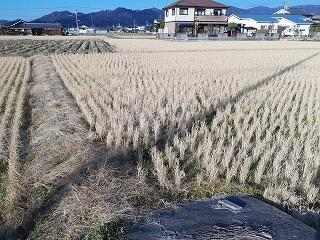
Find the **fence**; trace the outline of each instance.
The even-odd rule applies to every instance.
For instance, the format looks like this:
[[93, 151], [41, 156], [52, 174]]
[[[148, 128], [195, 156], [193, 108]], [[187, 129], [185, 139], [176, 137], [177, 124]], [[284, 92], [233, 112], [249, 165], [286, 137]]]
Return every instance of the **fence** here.
[[227, 36], [229, 35], [223, 33], [215, 35], [202, 34], [198, 34], [197, 36], [188, 35], [187, 33], [180, 33], [172, 34], [158, 33], [157, 36], [158, 39], [185, 40], [210, 40], [214, 41], [229, 40], [237, 40], [241, 41], [256, 40], [264, 40], [268, 41], [279, 40], [280, 38], [279, 34], [268, 35], [262, 34], [257, 34], [252, 36], [245, 34], [239, 34], [235, 36]]
[[317, 33], [312, 33], [311, 35], [311, 39], [316, 41], [320, 41], [320, 32], [315, 32]]

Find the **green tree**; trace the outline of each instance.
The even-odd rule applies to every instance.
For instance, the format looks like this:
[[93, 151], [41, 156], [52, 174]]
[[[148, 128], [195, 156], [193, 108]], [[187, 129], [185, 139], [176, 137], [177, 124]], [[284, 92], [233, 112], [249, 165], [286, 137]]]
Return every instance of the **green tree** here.
[[229, 32], [230, 30], [231, 34], [232, 36], [234, 32], [236, 32], [239, 27], [239, 25], [235, 23], [229, 23], [227, 28]]

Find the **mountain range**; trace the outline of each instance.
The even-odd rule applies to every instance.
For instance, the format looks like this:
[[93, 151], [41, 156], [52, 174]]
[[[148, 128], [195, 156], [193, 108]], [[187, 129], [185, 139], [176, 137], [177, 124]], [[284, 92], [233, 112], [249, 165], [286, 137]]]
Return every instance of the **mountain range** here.
[[[259, 7], [255, 7], [247, 9], [243, 9], [235, 7], [230, 7], [228, 10], [228, 14], [247, 15], [270, 15], [274, 13], [280, 9], [281, 7], [272, 8], [263, 6], [257, 6]], [[300, 5], [296, 6], [292, 6], [289, 10], [292, 15], [320, 15], [320, 5]]]
[[[146, 25], [153, 23], [154, 19], [158, 19], [163, 18], [163, 11], [159, 9], [155, 8], [140, 10], [134, 10], [123, 8], [118, 8], [114, 10], [107, 10], [90, 13], [77, 13], [80, 26], [81, 25], [93, 26], [98, 27], [109, 27], [120, 24], [121, 26]], [[31, 22], [45, 22], [54, 23], [58, 22], [66, 27], [70, 26], [75, 26], [76, 22], [75, 13], [67, 11], [60, 12], [54, 12], [52, 13], [37, 19]]]
[[[140, 10], [134, 10], [123, 8], [117, 8], [113, 10], [105, 10], [89, 13], [78, 13], [78, 19], [80, 25], [94, 26], [98, 28], [104, 28], [119, 25], [124, 26], [143, 25], [152, 24], [154, 20], [163, 18], [164, 14], [163, 10], [155, 8]], [[61, 23], [64, 27], [74, 27], [76, 22], [75, 13], [68, 11], [56, 11], [32, 21], [33, 22]], [[228, 14], [245, 15], [270, 15], [280, 9], [280, 7], [274, 8], [260, 6], [247, 9], [244, 9], [231, 6], [228, 10]], [[309, 14], [320, 15], [320, 5], [300, 5], [290, 7], [291, 14], [296, 15], [304, 15]], [[0, 20], [3, 24], [5, 20]]]

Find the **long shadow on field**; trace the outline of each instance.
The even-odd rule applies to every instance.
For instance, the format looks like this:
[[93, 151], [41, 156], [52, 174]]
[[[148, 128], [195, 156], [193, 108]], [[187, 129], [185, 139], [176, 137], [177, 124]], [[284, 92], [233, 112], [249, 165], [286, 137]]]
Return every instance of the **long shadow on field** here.
[[[201, 122], [205, 121], [209, 126], [214, 119], [218, 110], [224, 110], [229, 104], [233, 104], [237, 102], [242, 97], [268, 84], [273, 81], [278, 77], [292, 70], [306, 62], [320, 55], [320, 51], [308, 57], [301, 60], [296, 63], [286, 67], [282, 70], [274, 74], [263, 79], [257, 83], [250, 86], [246, 87], [241, 90], [234, 96], [226, 99], [222, 101], [217, 105], [208, 107], [210, 108], [208, 109], [202, 106], [203, 112], [196, 115], [187, 123], [188, 128], [189, 133], [196, 122]], [[164, 146], [169, 140], [169, 142], [172, 143], [174, 136], [172, 139], [168, 139], [168, 135], [164, 134], [165, 137], [160, 139], [156, 144], [161, 150]], [[167, 133], [168, 131], [167, 126], [163, 126], [161, 130], [162, 133]], [[180, 130], [178, 128], [176, 134], [180, 135]], [[200, 97], [198, 95], [198, 102], [201, 103]]]
[[71, 186], [75, 184], [80, 186], [86, 179], [86, 175], [89, 170], [98, 170], [107, 167], [111, 169], [121, 169], [124, 173], [128, 169], [134, 169], [132, 151], [126, 153], [125, 150], [113, 151], [113, 154], [108, 151], [103, 143], [92, 143], [91, 146], [90, 159], [83, 164], [74, 169], [71, 173], [61, 178], [57, 179], [52, 190], [47, 194], [45, 199], [28, 209], [24, 215], [22, 222], [19, 226], [6, 226], [0, 233], [0, 239], [6, 240], [11, 239], [27, 239], [35, 228], [37, 221], [46, 215], [57, 206], [72, 189]]
[[[63, 151], [57, 155], [41, 160], [40, 164], [46, 164], [46, 162], [62, 156], [62, 160], [56, 161], [56, 165], [52, 165], [50, 172], [43, 171], [45, 177], [41, 176], [40, 185], [45, 188], [34, 187], [32, 179], [30, 184], [27, 179], [24, 192], [20, 193], [20, 198], [16, 201], [20, 203], [21, 213], [21, 223], [17, 226], [9, 223], [0, 230], [0, 239], [27, 239], [32, 231], [35, 229], [36, 223], [40, 220], [56, 207], [70, 191], [73, 184], [80, 184], [86, 180], [86, 176], [89, 170], [97, 170], [106, 166], [111, 170], [121, 169], [121, 173], [125, 174], [127, 169], [134, 169], [132, 158], [132, 151], [125, 149], [113, 149], [113, 151], [108, 150], [103, 142], [98, 142], [94, 139], [89, 139], [85, 134], [72, 139], [73, 133], [76, 130], [73, 124], [81, 125], [83, 130], [89, 134], [89, 127], [85, 121], [81, 116], [80, 111], [73, 98], [70, 92], [67, 91], [61, 79], [56, 75], [49, 58], [41, 57], [32, 60], [33, 71], [30, 95], [29, 103], [31, 108], [29, 112], [33, 111], [30, 118], [28, 127], [33, 131], [33, 138], [43, 131], [35, 132], [35, 128], [40, 129], [41, 124], [56, 119], [52, 123], [57, 129], [52, 132], [55, 137], [57, 132], [61, 133], [58, 138], [54, 137], [50, 133], [46, 133], [46, 138], [41, 138], [40, 145], [33, 143], [24, 143], [24, 147], [29, 149], [30, 155], [29, 157], [33, 162], [38, 159], [34, 156], [35, 152], [39, 155], [42, 151], [45, 155], [55, 154], [56, 151]], [[52, 101], [51, 97], [59, 98], [59, 107], [55, 104], [47, 105]], [[44, 110], [53, 109], [57, 114], [48, 113]], [[75, 112], [79, 113], [71, 119], [68, 115]], [[35, 196], [33, 190], [39, 190], [40, 196]], [[39, 68], [43, 71], [42, 74], [37, 76]], [[37, 86], [41, 86], [41, 92], [37, 91]], [[58, 144], [63, 147], [58, 148], [54, 146]], [[40, 117], [41, 122], [36, 122]], [[64, 151], [70, 146], [69, 151]]]
[[[242, 97], [268, 84], [273, 81], [278, 77], [292, 70], [310, 60], [320, 55], [320, 51], [308, 57], [301, 60], [296, 63], [286, 67], [280, 71], [274, 74], [263, 79], [257, 83], [250, 86], [246, 87], [241, 90], [234, 96], [221, 101], [218, 105], [212, 106], [207, 110], [203, 105], [203, 112], [193, 117], [187, 124], [188, 128], [188, 132], [190, 133], [192, 128], [195, 124], [199, 124], [205, 121], [208, 126], [211, 124], [219, 110], [223, 111], [230, 104], [234, 104], [238, 102]], [[318, 213], [310, 212], [300, 213], [297, 211], [283, 208], [281, 205], [276, 205], [279, 208], [310, 226], [320, 231], [320, 225], [319, 222], [320, 216]], [[176, 135], [180, 135], [182, 131], [178, 128], [172, 138], [169, 138], [169, 134], [165, 134], [169, 131], [166, 127], [162, 127], [160, 131], [164, 134], [165, 137], [160, 139], [155, 145], [161, 150], [163, 150], [165, 146], [169, 141], [170, 145], [173, 141]], [[320, 238], [320, 232], [319, 233], [319, 240]], [[274, 205], [274, 203], [268, 202]], [[201, 99], [198, 100], [201, 102]]]
[[[1, 231], [0, 234], [0, 239], [26, 239], [34, 228], [39, 217], [44, 216], [55, 206], [61, 202], [66, 194], [70, 191], [70, 186], [75, 183], [80, 184], [83, 180], [87, 169], [100, 169], [106, 162], [106, 161], [111, 159], [110, 167], [115, 167], [120, 163], [119, 159], [125, 156], [129, 156], [133, 153], [128, 149], [123, 150], [121, 154], [116, 154], [111, 156], [107, 156], [107, 150], [103, 144], [92, 143], [89, 160], [73, 169], [69, 174], [64, 176], [55, 182], [55, 185], [53, 190], [49, 192], [45, 199], [26, 211], [21, 225], [17, 227], [9, 226], [3, 234], [4, 238], [1, 238]], [[223, 101], [217, 106], [213, 107], [208, 110], [204, 109], [202, 113], [191, 119], [188, 125], [190, 126], [189, 131], [191, 131], [192, 124], [196, 124], [196, 120], [199, 119], [204, 121], [208, 124], [210, 124], [216, 115], [217, 110], [223, 110], [228, 105], [236, 102], [245, 95], [267, 84], [272, 81], [277, 77], [282, 75], [288, 72], [309, 60], [319, 55], [320, 51], [296, 63], [285, 68], [277, 73], [270, 76], [251, 86], [244, 88], [235, 96]], [[165, 139], [161, 139], [157, 146], [161, 147], [161, 145], [169, 140], [169, 142], [173, 140], [167, 138]], [[163, 128], [163, 131], [168, 133], [168, 129]], [[179, 128], [175, 134], [179, 134]]]
[[306, 62], [314, 58], [320, 54], [320, 52], [318, 52], [314, 54], [295, 63], [272, 75], [263, 79], [257, 83], [253, 85], [247, 87], [241, 90], [234, 96], [221, 102], [216, 106], [215, 105], [215, 109], [212, 108], [201, 116], [198, 118], [202, 119], [204, 118], [209, 125], [213, 119], [215, 115], [217, 110], [224, 109], [228, 106], [227, 105], [236, 103], [242, 97], [258, 89], [263, 86], [268, 84], [274, 80], [278, 77], [292, 70]]

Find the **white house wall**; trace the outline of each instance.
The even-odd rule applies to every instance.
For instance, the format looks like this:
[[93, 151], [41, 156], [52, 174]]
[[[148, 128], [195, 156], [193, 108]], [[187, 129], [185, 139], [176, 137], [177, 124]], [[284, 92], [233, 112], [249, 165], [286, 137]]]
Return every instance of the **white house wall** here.
[[228, 17], [228, 23], [242, 24], [241, 19], [238, 17], [234, 15], [232, 15]]
[[[214, 15], [214, 11], [215, 9], [208, 8], [209, 9], [205, 9], [205, 14], [209, 16], [212, 15]], [[217, 10], [221, 12], [221, 15], [226, 15], [227, 10], [225, 9], [216, 9]]]
[[261, 26], [256, 20], [249, 18], [240, 18], [234, 15], [232, 15], [228, 18], [228, 22], [231, 23], [240, 24], [245, 26], [246, 27], [252, 27], [257, 29], [260, 30]]
[[302, 25], [298, 25], [298, 28], [301, 33], [301, 35], [306, 36], [308, 36], [310, 34], [310, 30], [311, 26], [310, 24], [300, 24]]
[[304, 36], [308, 36], [310, 33], [310, 29], [311, 25], [309, 24], [298, 24], [292, 27], [288, 27], [284, 30], [283, 35], [286, 36], [297, 36], [295, 35]]
[[296, 23], [289, 20], [285, 18], [280, 18], [278, 21], [278, 26], [285, 27], [293, 27], [297, 24]]
[[206, 9], [205, 12], [206, 15], [214, 15], [214, 9]]
[[178, 8], [174, 8], [176, 9], [174, 17], [172, 14], [172, 9], [168, 9], [168, 15], [169, 16], [165, 15], [165, 22], [172, 22], [176, 21], [185, 22], [192, 22], [194, 21], [195, 9], [196, 8], [188, 8], [188, 15], [180, 15], [179, 13], [180, 9]]
[[166, 22], [164, 29], [163, 28], [163, 33], [170, 34], [174, 34], [176, 31], [176, 23], [174, 22], [168, 22], [167, 24]]
[[194, 21], [195, 9], [196, 8], [188, 8], [188, 15], [179, 15], [179, 10], [181, 9], [178, 9], [177, 15], [176, 17], [176, 21], [181, 21], [185, 22], [186, 20], [186, 22], [190, 21], [192, 22]]
[[165, 23], [166, 22], [171, 22], [176, 21], [177, 9], [176, 10], [176, 14], [174, 15], [172, 15], [172, 9], [167, 9], [169, 10], [165, 10], [168, 11], [168, 16], [165, 11]]
[[241, 22], [241, 24], [243, 24], [247, 27], [252, 27], [258, 29], [259, 27], [258, 22], [253, 19], [243, 19]]

